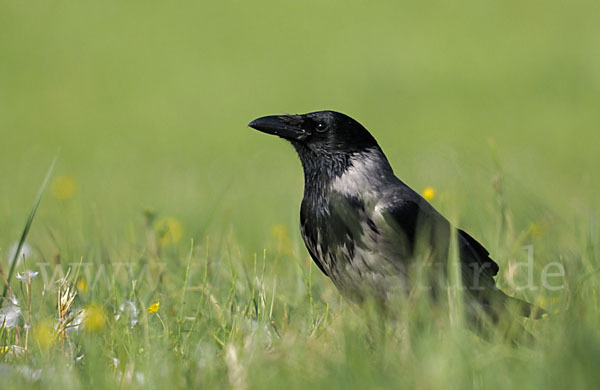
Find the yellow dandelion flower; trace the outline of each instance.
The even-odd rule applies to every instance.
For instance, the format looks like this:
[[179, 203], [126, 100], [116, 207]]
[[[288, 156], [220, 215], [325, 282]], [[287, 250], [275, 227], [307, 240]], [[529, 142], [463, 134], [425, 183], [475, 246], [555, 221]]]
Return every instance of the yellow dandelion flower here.
[[291, 240], [290, 240], [286, 226], [282, 224], [278, 224], [272, 227], [272, 234], [278, 241], [278, 245], [280, 250], [284, 253], [291, 254], [293, 253], [293, 249]]
[[96, 304], [93, 304], [86, 306], [83, 312], [83, 326], [86, 331], [93, 332], [97, 332], [101, 330], [105, 327], [107, 319], [106, 315], [102, 307]]
[[152, 314], [159, 312], [160, 302], [156, 302], [152, 304], [146, 309], [146, 311], [147, 313]]
[[538, 223], [532, 223], [529, 228], [530, 235], [534, 237], [539, 236], [542, 234], [542, 226]]
[[34, 326], [33, 331], [33, 337], [40, 349], [46, 350], [52, 347], [56, 341], [56, 335], [54, 331], [54, 327], [51, 320], [45, 320]]
[[538, 296], [536, 300], [537, 302], [537, 304], [540, 308], [545, 309], [548, 305], [548, 300], [543, 296]]
[[24, 356], [25, 354], [25, 348], [22, 347], [18, 345], [12, 345], [8, 346], [0, 347], [0, 355], [5, 355], [10, 358], [20, 358]]
[[85, 278], [80, 278], [77, 282], [76, 287], [77, 285], [77, 290], [81, 293], [87, 294], [89, 291], [89, 285], [86, 280]]
[[427, 187], [423, 190], [422, 195], [427, 201], [431, 201], [435, 198], [436, 194], [436, 192], [434, 188], [432, 187]]
[[62, 201], [71, 199], [74, 195], [77, 189], [77, 186], [75, 181], [72, 177], [68, 176], [59, 176], [54, 179], [52, 186], [52, 195], [58, 200]]
[[183, 235], [183, 227], [181, 223], [176, 219], [172, 217], [166, 217], [156, 222], [155, 229], [160, 245], [165, 246], [174, 244], [178, 243], [181, 239]]

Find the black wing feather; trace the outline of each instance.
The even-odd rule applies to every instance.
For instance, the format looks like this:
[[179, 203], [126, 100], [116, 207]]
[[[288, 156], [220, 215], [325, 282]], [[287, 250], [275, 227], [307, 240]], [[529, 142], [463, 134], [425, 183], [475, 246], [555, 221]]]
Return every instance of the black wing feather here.
[[420, 209], [419, 204], [411, 200], [403, 200], [391, 203], [382, 213], [385, 221], [399, 236], [398, 238], [403, 241], [402, 244], [411, 254], [413, 252], [417, 233], [417, 227], [420, 216]]
[[[384, 217], [388, 225], [392, 226], [396, 233], [400, 233], [400, 240], [405, 239], [410, 251], [414, 250], [415, 243], [419, 234], [429, 231], [432, 245], [436, 246], [444, 254], [449, 244], [450, 226], [449, 222], [424, 200], [419, 197], [416, 201], [405, 198], [406, 194], [396, 194], [386, 199], [389, 203], [385, 210]], [[489, 253], [479, 242], [463, 230], [457, 229], [460, 259], [464, 270], [469, 278], [475, 275], [480, 279], [485, 279], [493, 284], [493, 277], [499, 272], [499, 266], [490, 258]], [[479, 270], [474, 273], [475, 268]]]
[[472, 267], [474, 264], [481, 268], [482, 274], [492, 277], [497, 275], [499, 268], [498, 264], [493, 261], [489, 256], [489, 252], [476, 240], [462, 229], [458, 229], [460, 257], [461, 261]]

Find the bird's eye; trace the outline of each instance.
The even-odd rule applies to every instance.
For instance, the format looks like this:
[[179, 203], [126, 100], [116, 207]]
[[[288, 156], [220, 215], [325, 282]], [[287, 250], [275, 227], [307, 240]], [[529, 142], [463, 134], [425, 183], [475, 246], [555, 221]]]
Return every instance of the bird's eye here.
[[315, 127], [316, 127], [317, 132], [325, 132], [327, 129], [327, 124], [323, 122], [317, 122]]

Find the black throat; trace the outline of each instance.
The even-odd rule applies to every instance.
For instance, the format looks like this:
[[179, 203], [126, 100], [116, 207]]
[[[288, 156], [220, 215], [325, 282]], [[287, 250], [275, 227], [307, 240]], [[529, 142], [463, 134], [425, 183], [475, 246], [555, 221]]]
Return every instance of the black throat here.
[[299, 142], [292, 142], [301, 161], [304, 173], [304, 201], [317, 202], [326, 202], [326, 198], [329, 192], [332, 181], [341, 176], [352, 166], [351, 155], [347, 153], [332, 153], [321, 150], [316, 151]]

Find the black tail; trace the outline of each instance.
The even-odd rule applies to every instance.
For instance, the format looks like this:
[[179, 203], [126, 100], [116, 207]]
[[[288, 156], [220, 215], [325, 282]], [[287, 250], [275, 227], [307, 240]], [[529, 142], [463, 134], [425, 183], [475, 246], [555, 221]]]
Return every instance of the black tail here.
[[502, 292], [500, 293], [503, 295], [502, 302], [506, 310], [513, 312], [519, 315], [533, 319], [540, 319], [544, 314], [548, 314], [544, 310], [539, 307], [525, 301], [509, 296]]
[[498, 289], [495, 289], [491, 295], [488, 291], [485, 298], [480, 296], [479, 303], [470, 308], [475, 309], [468, 312], [470, 322], [480, 336], [489, 340], [496, 338], [498, 335], [514, 344], [519, 344], [532, 342], [537, 339], [524, 327], [522, 322], [516, 319], [521, 316], [536, 319], [541, 318], [546, 312], [542, 309], [525, 301], [507, 295]]

